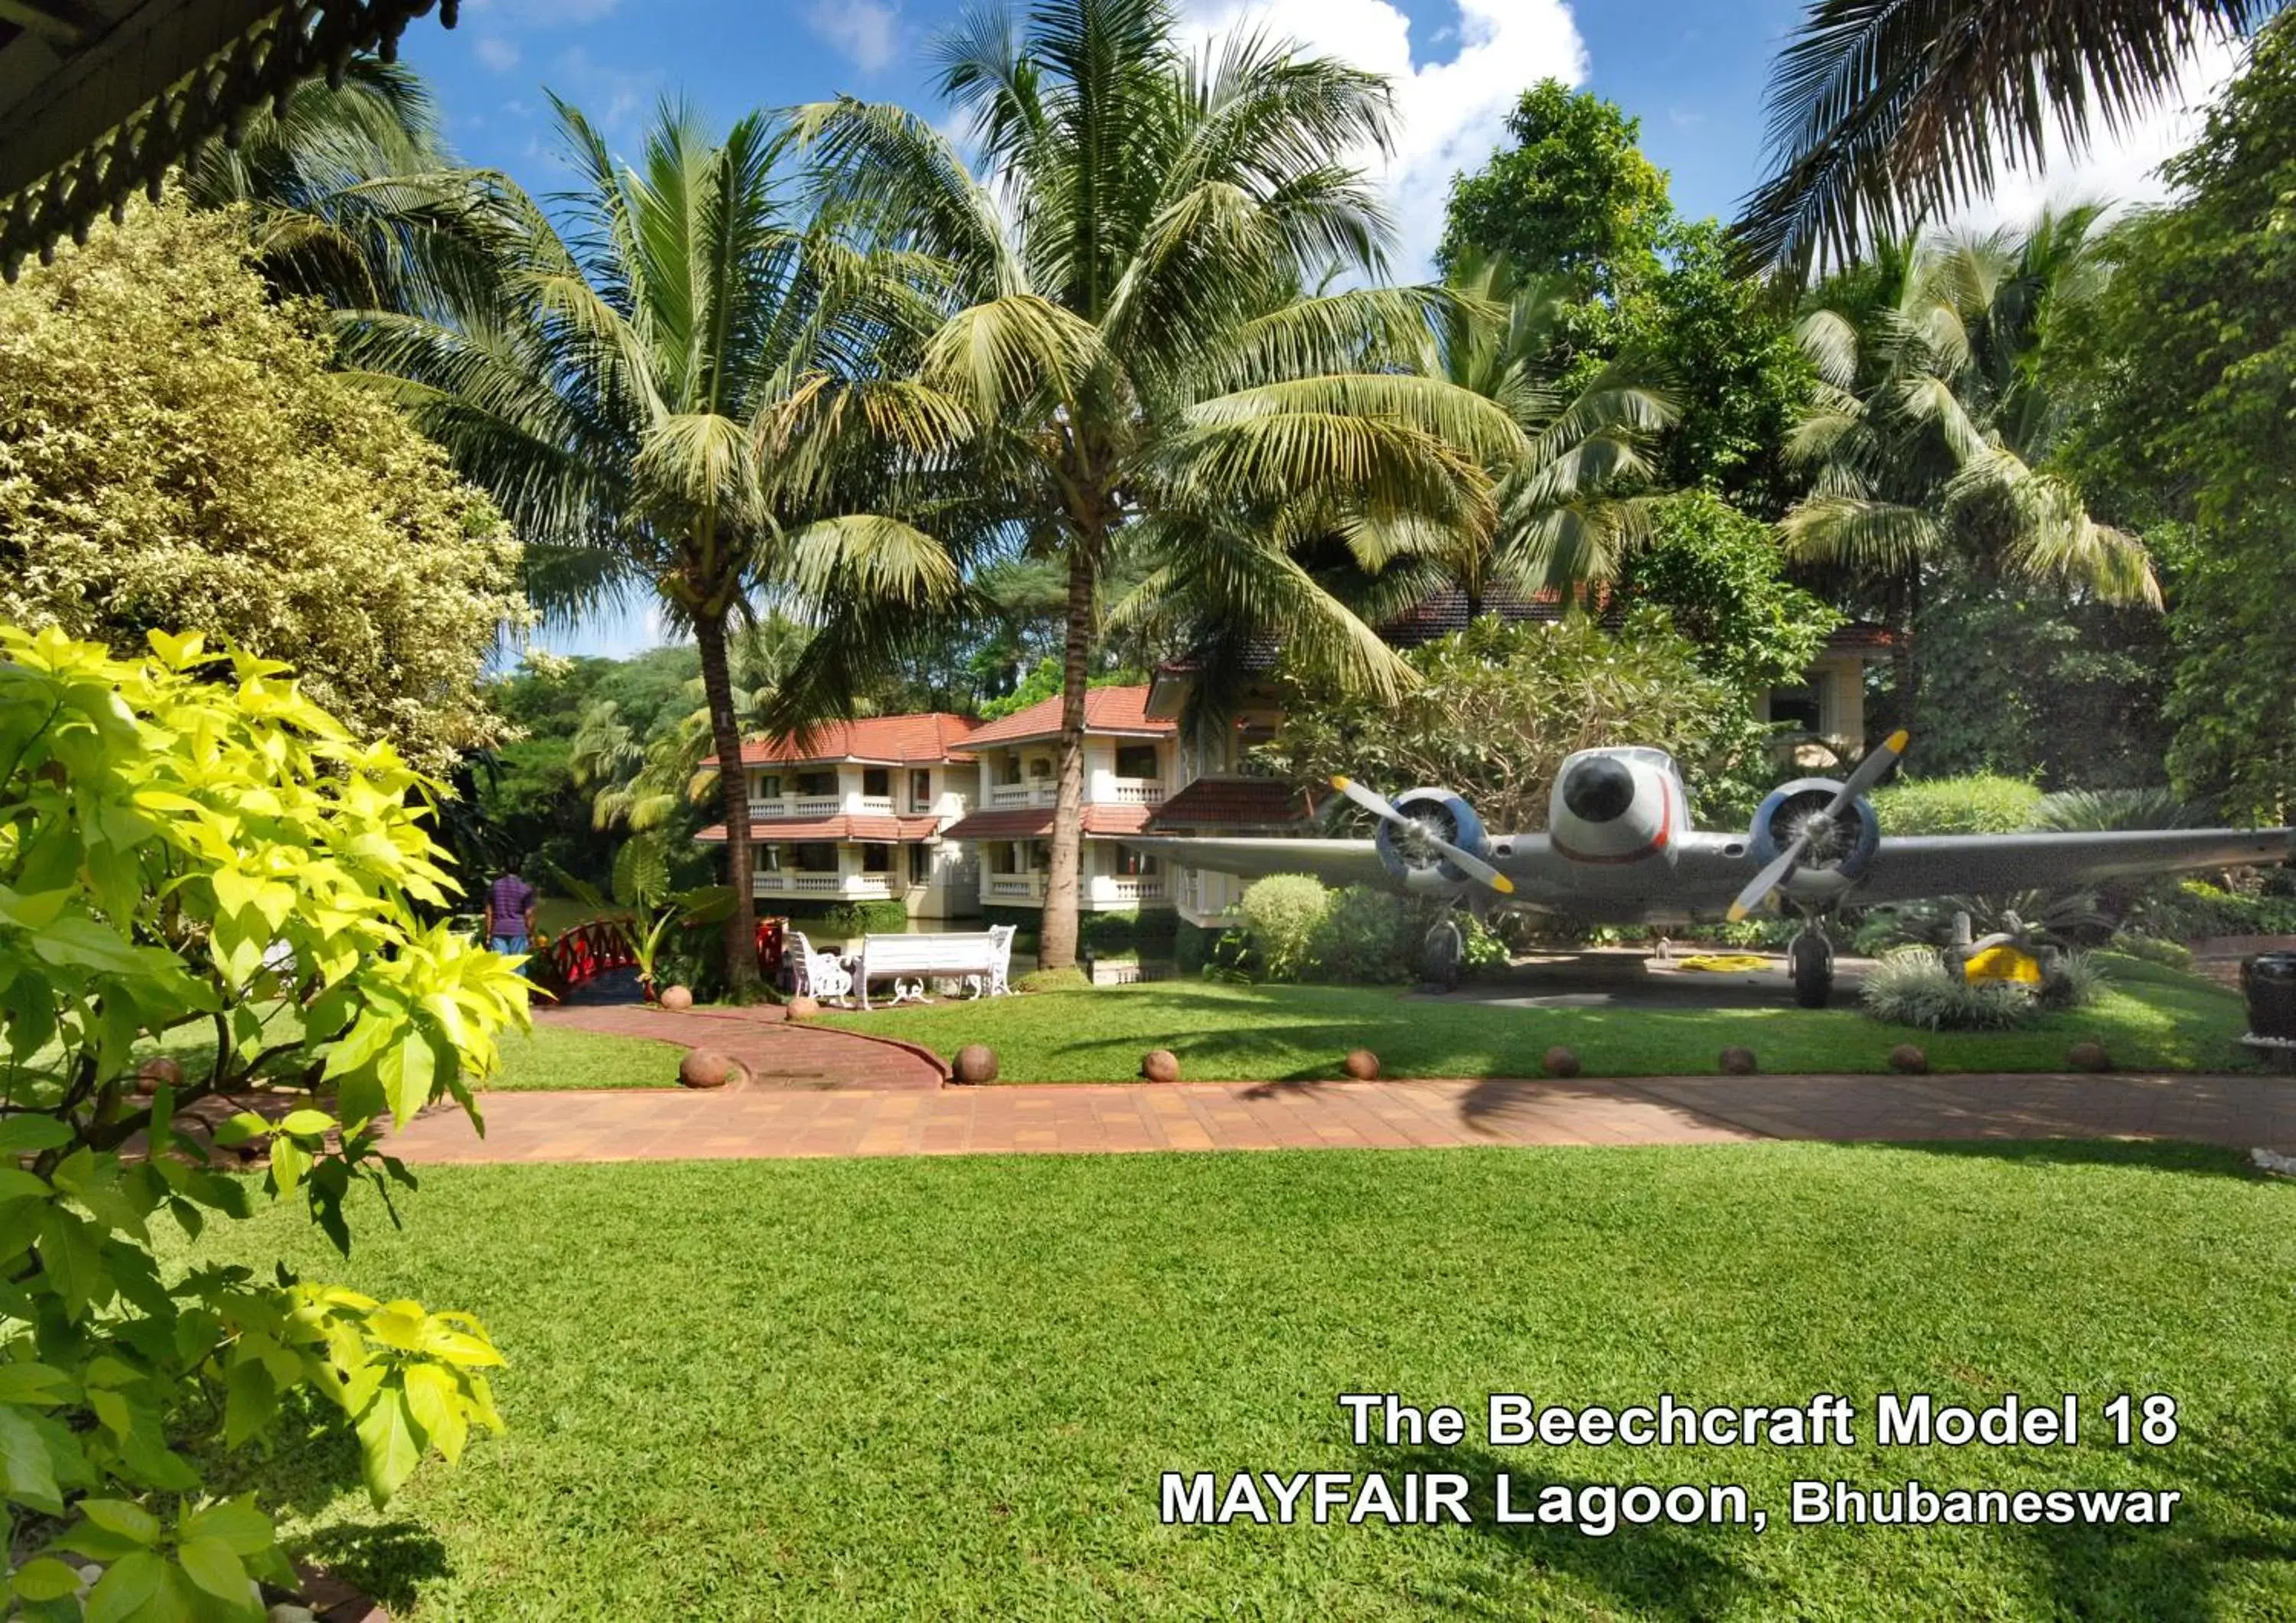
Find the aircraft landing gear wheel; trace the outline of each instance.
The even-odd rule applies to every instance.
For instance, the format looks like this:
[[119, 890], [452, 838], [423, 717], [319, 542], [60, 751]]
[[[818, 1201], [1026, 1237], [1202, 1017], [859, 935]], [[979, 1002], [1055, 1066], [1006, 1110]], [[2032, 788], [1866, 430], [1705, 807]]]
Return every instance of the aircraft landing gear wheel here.
[[1428, 981], [1447, 990], [1456, 988], [1461, 981], [1464, 947], [1464, 939], [1456, 923], [1445, 918], [1431, 928], [1424, 944], [1425, 972]]
[[1808, 1009], [1823, 1009], [1828, 1005], [1833, 980], [1833, 957], [1831, 943], [1822, 929], [1812, 923], [1795, 937], [1788, 952], [1797, 1006]]

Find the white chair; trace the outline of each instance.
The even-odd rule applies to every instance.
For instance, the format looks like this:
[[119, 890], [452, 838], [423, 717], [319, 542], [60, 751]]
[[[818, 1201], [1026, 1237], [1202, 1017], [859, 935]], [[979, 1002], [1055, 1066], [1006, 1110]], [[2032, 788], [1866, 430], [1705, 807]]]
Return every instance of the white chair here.
[[791, 972], [793, 995], [810, 996], [820, 1001], [847, 1002], [854, 988], [853, 976], [843, 960], [832, 953], [815, 951], [803, 931], [791, 931], [786, 958]]

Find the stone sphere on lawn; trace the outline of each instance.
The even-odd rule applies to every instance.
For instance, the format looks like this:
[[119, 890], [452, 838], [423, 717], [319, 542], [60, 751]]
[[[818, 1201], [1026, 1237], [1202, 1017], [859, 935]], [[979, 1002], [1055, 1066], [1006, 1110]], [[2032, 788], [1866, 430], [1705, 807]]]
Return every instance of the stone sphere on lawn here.
[[683, 1086], [696, 1089], [712, 1089], [723, 1087], [744, 1076], [745, 1073], [739, 1062], [729, 1056], [715, 1050], [697, 1049], [688, 1051], [680, 1061], [678, 1080]]
[[661, 991], [659, 1000], [661, 1009], [673, 1012], [689, 1010], [693, 1005], [693, 997], [690, 989], [681, 985], [674, 985]]
[[140, 1094], [150, 1095], [160, 1085], [180, 1088], [184, 1079], [184, 1068], [176, 1059], [165, 1056], [156, 1056], [145, 1059], [138, 1067], [135, 1075], [135, 1091]]
[[2084, 1072], [2103, 1072], [2112, 1069], [2112, 1063], [2107, 1050], [2097, 1041], [2088, 1040], [2074, 1043], [2068, 1051], [2067, 1061], [2070, 1069]]
[[1923, 1050], [1915, 1044], [1902, 1043], [1893, 1047], [1890, 1051], [1888, 1058], [1890, 1069], [1900, 1074], [1917, 1075], [1927, 1074], [1930, 1064]]
[[1360, 1081], [1376, 1079], [1380, 1074], [1380, 1062], [1377, 1054], [1365, 1049], [1357, 1049], [1349, 1052], [1342, 1061], [1342, 1072], [1348, 1078]]
[[1581, 1061], [1574, 1050], [1563, 1045], [1556, 1045], [1547, 1050], [1543, 1057], [1542, 1067], [1546, 1075], [1567, 1078], [1578, 1076], [1581, 1069]]
[[1144, 1054], [1140, 1068], [1140, 1075], [1151, 1083], [1168, 1083], [1179, 1081], [1180, 1068], [1177, 1056], [1169, 1050], [1159, 1049]]
[[998, 1075], [998, 1062], [996, 1051], [986, 1044], [972, 1043], [962, 1047], [954, 1058], [951, 1073], [955, 1081], [964, 1083], [979, 1084], [993, 1083]]
[[1721, 1069], [1726, 1074], [1734, 1075], [1747, 1075], [1754, 1074], [1758, 1068], [1757, 1056], [1751, 1049], [1743, 1046], [1733, 1045], [1722, 1050], [1719, 1058]]
[[786, 1007], [786, 1017], [791, 1020], [808, 1020], [816, 1017], [821, 1013], [820, 1004], [816, 999], [808, 995], [800, 994], [791, 998]]

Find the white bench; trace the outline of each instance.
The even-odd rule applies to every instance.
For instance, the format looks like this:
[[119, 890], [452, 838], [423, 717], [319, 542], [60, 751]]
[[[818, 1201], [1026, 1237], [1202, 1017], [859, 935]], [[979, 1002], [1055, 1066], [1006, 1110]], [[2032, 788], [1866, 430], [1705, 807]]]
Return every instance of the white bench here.
[[818, 1001], [845, 1001], [853, 991], [854, 979], [844, 960], [832, 953], [815, 951], [803, 931], [791, 931], [783, 958], [791, 974], [792, 995], [810, 996]]
[[853, 959], [852, 979], [860, 993], [862, 1009], [870, 1009], [869, 986], [873, 979], [894, 981], [893, 1003], [923, 999], [926, 977], [961, 978], [973, 983], [979, 995], [1001, 995], [1008, 991], [1007, 976], [1014, 927], [1006, 924], [979, 933], [866, 935], [859, 953]]

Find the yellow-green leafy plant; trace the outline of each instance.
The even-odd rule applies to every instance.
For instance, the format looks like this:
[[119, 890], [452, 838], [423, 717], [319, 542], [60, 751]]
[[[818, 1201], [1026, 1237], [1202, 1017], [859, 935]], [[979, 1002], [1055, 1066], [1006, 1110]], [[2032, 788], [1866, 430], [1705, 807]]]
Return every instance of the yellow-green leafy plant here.
[[[417, 915], [418, 905], [442, 911], [455, 886], [425, 824], [436, 789], [387, 744], [364, 744], [304, 696], [283, 665], [154, 631], [152, 658], [132, 663], [62, 634], [0, 624], [0, 1488], [11, 1522], [8, 1583], [21, 1615], [42, 1619], [261, 1619], [258, 1580], [293, 1578], [254, 1495], [212, 1497], [204, 1474], [216, 1455], [263, 1435], [285, 1394], [306, 1388], [338, 1407], [358, 1438], [370, 1495], [384, 1503], [429, 1451], [457, 1458], [472, 1427], [500, 1428], [486, 1372], [503, 1360], [475, 1319], [193, 1256], [188, 1272], [160, 1267], [152, 1232], [168, 1223], [195, 1238], [212, 1217], [248, 1218], [260, 1201], [296, 1200], [347, 1251], [346, 1196], [355, 1184], [414, 1181], [381, 1148], [384, 1116], [404, 1121], [443, 1097], [478, 1115], [463, 1076], [494, 1066], [498, 1033], [527, 1023], [527, 993], [514, 962]], [[178, 1113], [261, 1079], [308, 1090], [278, 1122], [243, 1110], [214, 1133], [218, 1143], [269, 1142], [266, 1174], [220, 1170]], [[140, 1095], [137, 1075], [156, 1045], [208, 1034], [215, 1052], [152, 1075]], [[78, 1569], [91, 1561], [104, 1570], [84, 1595]]]

